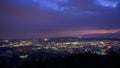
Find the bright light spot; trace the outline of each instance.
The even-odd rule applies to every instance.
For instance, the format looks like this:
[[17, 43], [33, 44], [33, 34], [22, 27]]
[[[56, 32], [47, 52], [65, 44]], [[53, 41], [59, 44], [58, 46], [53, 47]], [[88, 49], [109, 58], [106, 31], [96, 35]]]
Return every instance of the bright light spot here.
[[5, 40], [6, 43], [10, 42], [8, 41], [10, 40]]
[[69, 42], [64, 43], [67, 45], [72, 44]]
[[21, 59], [24, 59], [28, 57], [28, 55], [23, 55], [19, 56]]
[[46, 39], [45, 37], [44, 41], [48, 41], [47, 37]]
[[111, 46], [106, 47], [109, 49], [113, 47]]

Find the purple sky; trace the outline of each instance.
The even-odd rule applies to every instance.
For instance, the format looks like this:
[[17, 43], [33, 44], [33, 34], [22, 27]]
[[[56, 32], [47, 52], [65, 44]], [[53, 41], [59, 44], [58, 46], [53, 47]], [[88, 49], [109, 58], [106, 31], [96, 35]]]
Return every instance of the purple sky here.
[[108, 35], [113, 36], [119, 37], [120, 31], [120, 0], [0, 0], [0, 38], [36, 38], [51, 37], [55, 37], [74, 36], [85, 36], [96, 35], [96, 37], [98, 33], [98, 36]]

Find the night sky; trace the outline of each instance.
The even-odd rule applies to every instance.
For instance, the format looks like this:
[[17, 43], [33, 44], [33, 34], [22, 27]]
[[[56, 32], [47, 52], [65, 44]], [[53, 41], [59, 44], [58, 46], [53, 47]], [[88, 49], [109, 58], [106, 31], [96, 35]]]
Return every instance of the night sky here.
[[119, 37], [120, 33], [120, 0], [0, 0], [0, 39], [5, 39], [10, 38], [8, 39], [25, 38], [33, 38], [56, 37], [75, 36], [75, 37], [78, 36], [82, 37], [92, 36], [100, 37], [107, 36]]

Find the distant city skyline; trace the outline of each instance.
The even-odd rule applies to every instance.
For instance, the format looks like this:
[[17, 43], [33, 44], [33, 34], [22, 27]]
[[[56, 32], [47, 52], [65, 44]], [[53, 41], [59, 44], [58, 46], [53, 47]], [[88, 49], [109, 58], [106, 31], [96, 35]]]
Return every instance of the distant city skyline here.
[[0, 0], [0, 39], [5, 39], [28, 38], [41, 38], [60, 37], [67, 37], [65, 36], [76, 37], [78, 36], [83, 37], [119, 37], [120, 33], [120, 1], [118, 0], [18, 0]]

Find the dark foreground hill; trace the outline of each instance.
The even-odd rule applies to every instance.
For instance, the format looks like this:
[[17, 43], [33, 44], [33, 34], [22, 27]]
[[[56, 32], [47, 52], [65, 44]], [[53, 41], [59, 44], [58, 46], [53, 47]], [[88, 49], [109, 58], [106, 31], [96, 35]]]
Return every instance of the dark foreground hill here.
[[68, 55], [64, 57], [51, 58], [43, 61], [44, 60], [36, 60], [38, 61], [34, 60], [30, 61], [25, 59], [20, 61], [21, 63], [17, 65], [10, 65], [10, 61], [8, 64], [8, 62], [4, 60], [1, 62], [0, 63], [0, 68], [120, 68], [119, 65], [120, 67], [120, 59], [119, 61], [120, 55], [113, 53], [110, 54], [105, 56], [88, 53], [84, 53], [86, 54], [74, 54]]

